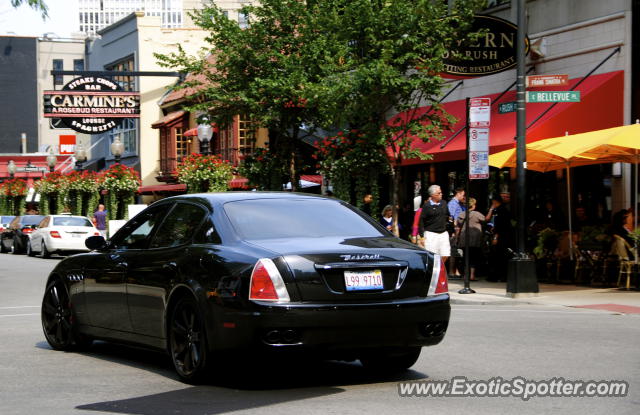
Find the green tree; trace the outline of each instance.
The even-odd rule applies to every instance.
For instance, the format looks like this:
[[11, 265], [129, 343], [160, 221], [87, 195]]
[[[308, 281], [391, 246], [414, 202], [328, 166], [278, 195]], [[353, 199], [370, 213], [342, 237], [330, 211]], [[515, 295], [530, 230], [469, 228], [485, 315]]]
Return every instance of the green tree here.
[[[473, 42], [478, 35], [468, 33], [474, 12], [486, 3], [481, 0], [458, 0], [454, 2], [423, 0], [351, 0], [318, 2], [322, 9], [318, 15], [317, 24], [349, 46], [348, 53], [338, 58], [331, 75], [323, 79], [324, 100], [333, 102], [332, 106], [321, 106], [330, 112], [323, 117], [332, 120], [335, 125], [346, 125], [361, 132], [385, 158], [392, 178], [391, 195], [392, 206], [399, 206], [400, 168], [403, 160], [410, 158], [428, 159], [432, 156], [416, 151], [411, 144], [417, 138], [426, 141], [442, 139], [444, 130], [448, 129], [453, 120], [437, 103], [444, 81], [438, 74], [443, 71], [445, 54], [454, 50], [460, 41]], [[431, 111], [420, 109], [430, 105]]]
[[[444, 69], [443, 57], [462, 41], [473, 41], [475, 36], [467, 34], [475, 10], [485, 4], [485, 0], [458, 0], [454, 2], [427, 0], [263, 0], [259, 5], [242, 9], [250, 18], [248, 27], [243, 29], [214, 5], [196, 13], [195, 20], [200, 27], [210, 31], [208, 53], [215, 58], [191, 57], [182, 52], [158, 57], [162, 64], [200, 75], [200, 80], [184, 83], [182, 87], [198, 87], [198, 101], [191, 109], [209, 111], [220, 123], [237, 114], [250, 114], [270, 131], [270, 156], [279, 159], [278, 164], [286, 166], [295, 187], [298, 164], [296, 145], [302, 136], [316, 125], [327, 129], [348, 131], [355, 130], [387, 161], [393, 181], [391, 198], [394, 206], [399, 204], [400, 165], [405, 158], [430, 157], [413, 149], [411, 143], [417, 137], [424, 140], [440, 139], [453, 120], [436, 104], [445, 81], [437, 75]], [[345, 152], [345, 157], [352, 157], [363, 158], [354, 152]], [[419, 109], [432, 104], [431, 112]], [[370, 175], [371, 185], [375, 185], [375, 175]]]
[[[299, 153], [300, 139], [309, 133], [302, 126], [315, 122], [320, 114], [314, 85], [320, 85], [325, 72], [322, 66], [334, 50], [328, 40], [329, 36], [318, 36], [314, 33], [317, 7], [314, 2], [305, 2], [294, 0], [263, 0], [260, 5], [243, 7], [242, 12], [250, 17], [248, 28], [241, 28], [238, 23], [227, 18], [223, 11], [213, 3], [193, 15], [198, 26], [211, 32], [207, 40], [211, 44], [205, 52], [212, 55], [213, 59], [187, 56], [183, 51], [169, 55], [157, 55], [161, 64], [202, 76], [193, 81], [184, 83], [182, 87], [197, 87], [196, 102], [190, 109], [210, 112], [213, 119], [223, 126], [236, 114], [249, 114], [255, 122], [269, 130], [269, 157], [278, 161], [274, 165], [285, 166], [295, 191], [298, 183], [300, 160]], [[281, 169], [275, 169], [269, 188], [282, 189]]]
[[11, 0], [11, 4], [15, 9], [23, 4], [26, 4], [35, 10], [39, 10], [44, 20], [48, 15], [48, 8], [44, 1], [45, 0]]

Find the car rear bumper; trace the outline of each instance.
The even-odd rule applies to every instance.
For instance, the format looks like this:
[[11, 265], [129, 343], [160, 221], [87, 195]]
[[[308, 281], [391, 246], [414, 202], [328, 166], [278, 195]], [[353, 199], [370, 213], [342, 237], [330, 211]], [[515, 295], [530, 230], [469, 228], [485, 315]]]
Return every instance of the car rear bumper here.
[[89, 251], [85, 244], [85, 237], [80, 238], [66, 239], [66, 240], [55, 238], [47, 237], [46, 240], [47, 249], [51, 252], [60, 251], [76, 251], [80, 252], [85, 251]]
[[329, 352], [334, 351], [357, 350], [375, 347], [398, 347], [425, 346], [437, 344], [443, 339], [448, 325], [450, 314], [449, 295], [445, 294], [440, 296], [371, 304], [305, 304], [301, 303], [277, 304], [259, 303], [254, 311], [243, 313], [233, 312], [218, 314], [215, 324], [213, 343], [215, 349], [234, 349], [259, 346], [264, 349], [288, 351], [294, 350], [317, 349]]

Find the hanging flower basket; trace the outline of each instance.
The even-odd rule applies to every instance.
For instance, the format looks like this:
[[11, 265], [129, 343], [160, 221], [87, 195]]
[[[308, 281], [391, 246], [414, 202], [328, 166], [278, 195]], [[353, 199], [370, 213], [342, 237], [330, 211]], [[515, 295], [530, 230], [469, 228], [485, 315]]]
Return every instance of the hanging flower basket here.
[[51, 172], [40, 180], [34, 183], [34, 188], [36, 192], [40, 194], [39, 210], [41, 215], [57, 214], [63, 212], [65, 204], [66, 181], [65, 176], [58, 172]]
[[21, 179], [13, 179], [4, 182], [0, 186], [0, 210], [2, 214], [11, 215], [24, 215], [26, 210], [25, 201], [28, 190], [27, 182]]
[[188, 193], [209, 192], [222, 192], [229, 190], [229, 182], [233, 176], [233, 168], [228, 161], [223, 161], [218, 155], [210, 155], [192, 154], [184, 158], [177, 166], [178, 181], [186, 184]]
[[65, 186], [67, 203], [72, 214], [85, 216], [90, 215], [95, 211], [99, 201], [98, 174], [91, 171], [71, 171], [65, 178], [64, 182]]
[[105, 202], [109, 219], [126, 219], [128, 215], [127, 206], [134, 203], [135, 195], [141, 183], [138, 172], [127, 166], [120, 164], [115, 164], [99, 175], [98, 184], [99, 188], [108, 191], [105, 195]]

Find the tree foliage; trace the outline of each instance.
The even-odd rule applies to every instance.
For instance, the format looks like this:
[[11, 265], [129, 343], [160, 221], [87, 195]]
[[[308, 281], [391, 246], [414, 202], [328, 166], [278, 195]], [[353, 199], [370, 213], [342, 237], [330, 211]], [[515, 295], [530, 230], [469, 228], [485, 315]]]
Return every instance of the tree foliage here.
[[[443, 56], [462, 39], [473, 39], [473, 35], [468, 35], [474, 11], [484, 4], [485, 0], [458, 0], [454, 2], [427, 0], [262, 0], [260, 4], [242, 9], [250, 16], [249, 27], [243, 29], [213, 4], [194, 15], [197, 24], [210, 32], [206, 53], [215, 57], [214, 61], [188, 56], [183, 52], [158, 57], [162, 64], [201, 75], [208, 80], [200, 86], [196, 103], [192, 109], [209, 111], [220, 123], [239, 113], [250, 114], [270, 131], [270, 155], [279, 158], [293, 176], [296, 171], [295, 145], [304, 134], [315, 126], [346, 131], [356, 129], [387, 162], [397, 190], [399, 166], [405, 158], [429, 157], [413, 149], [410, 142], [417, 138], [428, 140], [439, 139], [453, 121], [437, 103], [444, 81], [438, 74], [443, 70]], [[419, 110], [430, 105], [432, 111]]]
[[14, 8], [16, 8], [24, 4], [26, 4], [33, 9], [41, 12], [42, 19], [45, 19], [48, 15], [48, 8], [44, 0], [11, 0], [11, 3]]

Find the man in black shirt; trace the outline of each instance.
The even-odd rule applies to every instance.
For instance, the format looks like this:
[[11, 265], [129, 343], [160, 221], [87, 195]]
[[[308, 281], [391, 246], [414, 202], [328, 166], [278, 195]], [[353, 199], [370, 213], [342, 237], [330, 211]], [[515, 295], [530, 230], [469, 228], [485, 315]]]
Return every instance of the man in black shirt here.
[[450, 249], [449, 235], [446, 229], [446, 226], [449, 219], [449, 211], [447, 205], [442, 199], [442, 191], [439, 185], [433, 185], [428, 188], [429, 199], [423, 204], [420, 218], [419, 227], [420, 233], [424, 234], [425, 242], [425, 249], [440, 255], [444, 262], [450, 255]]

